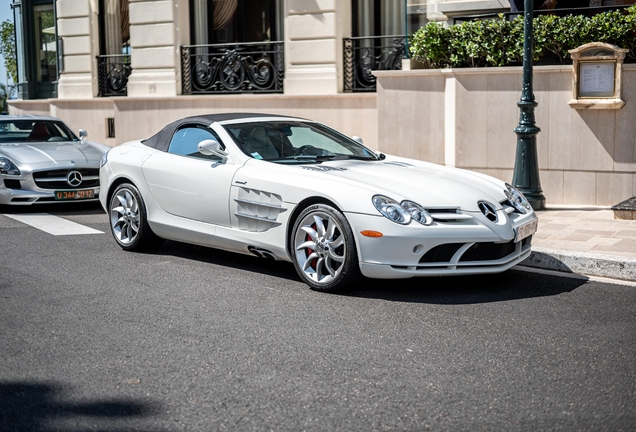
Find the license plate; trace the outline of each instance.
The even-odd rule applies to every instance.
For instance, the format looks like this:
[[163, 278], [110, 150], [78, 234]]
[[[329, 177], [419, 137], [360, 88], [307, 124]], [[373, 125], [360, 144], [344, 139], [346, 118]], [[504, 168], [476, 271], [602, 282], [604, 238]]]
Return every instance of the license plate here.
[[95, 197], [94, 189], [89, 189], [87, 190], [75, 190], [59, 191], [55, 191], [55, 200], [76, 200], [91, 199]]
[[525, 224], [520, 226], [515, 229], [515, 242], [522, 240], [527, 237], [534, 234], [537, 230], [538, 226], [538, 219], [535, 219]]

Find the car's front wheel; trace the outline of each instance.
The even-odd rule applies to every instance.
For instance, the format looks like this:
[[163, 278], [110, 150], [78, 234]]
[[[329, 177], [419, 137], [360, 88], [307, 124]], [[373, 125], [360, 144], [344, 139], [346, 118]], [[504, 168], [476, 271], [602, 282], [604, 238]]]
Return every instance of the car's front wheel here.
[[110, 228], [113, 235], [118, 244], [125, 250], [132, 251], [146, 250], [158, 247], [164, 241], [152, 231], [147, 221], [147, 215], [145, 205], [138, 189], [133, 184], [125, 183], [117, 187], [110, 198], [109, 207]]
[[360, 273], [356, 248], [352, 230], [344, 215], [338, 210], [326, 204], [315, 204], [304, 209], [296, 220], [292, 232], [292, 240], [294, 263], [296, 270], [301, 277], [312, 289], [328, 292], [333, 292], [349, 286], [360, 277]]

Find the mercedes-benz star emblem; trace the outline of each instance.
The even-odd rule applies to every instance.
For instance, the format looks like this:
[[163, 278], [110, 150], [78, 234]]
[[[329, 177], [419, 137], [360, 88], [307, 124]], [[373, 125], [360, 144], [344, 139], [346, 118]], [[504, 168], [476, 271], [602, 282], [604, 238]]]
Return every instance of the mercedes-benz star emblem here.
[[75, 170], [73, 170], [68, 173], [66, 177], [67, 184], [68, 184], [73, 187], [78, 187], [82, 182], [82, 176], [80, 172]]
[[483, 201], [478, 201], [478, 206], [481, 211], [486, 217], [489, 220], [493, 222], [497, 222], [498, 221], [498, 217], [494, 208], [490, 203]]

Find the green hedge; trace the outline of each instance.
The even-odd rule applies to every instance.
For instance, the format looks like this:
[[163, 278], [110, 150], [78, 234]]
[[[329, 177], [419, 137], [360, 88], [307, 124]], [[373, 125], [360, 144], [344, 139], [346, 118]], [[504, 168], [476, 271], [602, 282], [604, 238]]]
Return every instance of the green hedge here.
[[[411, 58], [424, 63], [427, 68], [505, 66], [521, 65], [523, 53], [523, 16], [519, 15], [512, 22], [500, 15], [500, 19], [470, 21], [452, 26], [431, 22], [414, 33], [410, 41], [410, 50]], [[564, 64], [571, 63], [568, 50], [590, 42], [603, 42], [613, 44], [630, 50], [626, 57], [626, 62], [636, 62], [636, 4], [626, 9], [604, 12], [591, 17], [570, 15], [561, 17], [554, 15], [538, 15], [533, 19], [534, 47], [534, 62], [540, 64]]]

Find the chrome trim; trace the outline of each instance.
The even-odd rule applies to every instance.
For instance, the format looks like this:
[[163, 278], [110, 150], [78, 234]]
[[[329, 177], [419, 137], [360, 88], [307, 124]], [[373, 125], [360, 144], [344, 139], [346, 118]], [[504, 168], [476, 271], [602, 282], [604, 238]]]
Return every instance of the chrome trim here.
[[286, 211], [288, 209], [272, 204], [255, 201], [254, 201], [238, 198], [233, 199], [238, 203], [241, 203], [251, 205], [256, 205], [268, 208], [279, 210], [281, 213]]
[[246, 218], [259, 221], [266, 222], [267, 222], [273, 225], [280, 225], [281, 223], [274, 219], [271, 219], [263, 217], [241, 213], [234, 213], [235, 216], [240, 217]]

